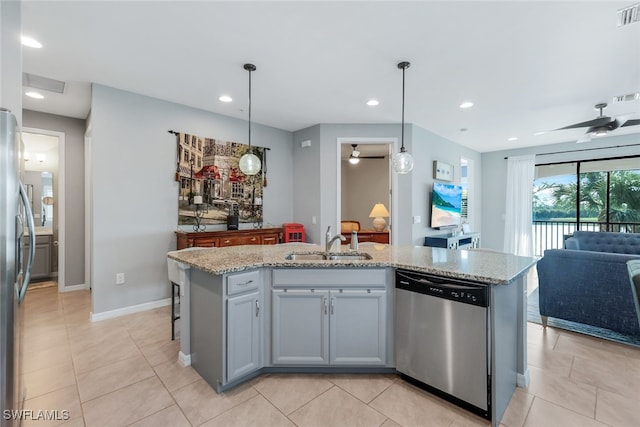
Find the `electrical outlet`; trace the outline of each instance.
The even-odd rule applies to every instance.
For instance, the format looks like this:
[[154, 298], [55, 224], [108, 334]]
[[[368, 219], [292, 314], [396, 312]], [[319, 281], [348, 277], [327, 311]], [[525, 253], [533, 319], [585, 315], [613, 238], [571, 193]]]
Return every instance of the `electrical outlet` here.
[[121, 285], [125, 283], [125, 273], [117, 273], [116, 276], [116, 285]]

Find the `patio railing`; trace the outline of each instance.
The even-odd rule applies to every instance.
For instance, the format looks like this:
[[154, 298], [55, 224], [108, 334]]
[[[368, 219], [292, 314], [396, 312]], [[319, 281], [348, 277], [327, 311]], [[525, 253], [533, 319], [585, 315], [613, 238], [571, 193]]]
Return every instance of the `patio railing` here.
[[533, 231], [534, 255], [541, 257], [546, 249], [556, 249], [563, 248], [564, 240], [577, 230], [586, 231], [605, 231], [635, 233], [640, 233], [640, 223], [621, 223], [573, 222], [551, 221], [532, 221]]

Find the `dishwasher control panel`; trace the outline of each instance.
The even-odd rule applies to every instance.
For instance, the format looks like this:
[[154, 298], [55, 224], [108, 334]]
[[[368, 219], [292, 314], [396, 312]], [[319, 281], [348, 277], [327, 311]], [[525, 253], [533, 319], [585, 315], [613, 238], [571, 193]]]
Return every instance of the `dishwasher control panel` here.
[[488, 289], [488, 285], [426, 274], [403, 270], [396, 270], [396, 288], [433, 296], [463, 303], [485, 307], [489, 307]]

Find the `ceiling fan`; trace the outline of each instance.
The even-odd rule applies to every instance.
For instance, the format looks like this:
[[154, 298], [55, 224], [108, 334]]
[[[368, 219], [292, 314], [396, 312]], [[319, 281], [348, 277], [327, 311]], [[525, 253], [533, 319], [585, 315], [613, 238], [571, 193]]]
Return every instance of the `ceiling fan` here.
[[348, 159], [349, 163], [354, 164], [358, 164], [361, 158], [362, 159], [383, 159], [386, 157], [384, 156], [362, 156], [360, 151], [358, 150], [357, 149], [357, 144], [351, 144], [352, 148], [352, 151]]
[[587, 142], [591, 140], [592, 137], [603, 136], [618, 128], [631, 126], [640, 125], [640, 119], [633, 119], [629, 118], [634, 114], [627, 114], [615, 117], [611, 117], [603, 115], [603, 110], [607, 107], [608, 103], [599, 103], [594, 106], [595, 110], [599, 110], [599, 116], [594, 119], [585, 122], [574, 124], [553, 130], [561, 130], [588, 127], [588, 128], [585, 134], [577, 140], [577, 143]]

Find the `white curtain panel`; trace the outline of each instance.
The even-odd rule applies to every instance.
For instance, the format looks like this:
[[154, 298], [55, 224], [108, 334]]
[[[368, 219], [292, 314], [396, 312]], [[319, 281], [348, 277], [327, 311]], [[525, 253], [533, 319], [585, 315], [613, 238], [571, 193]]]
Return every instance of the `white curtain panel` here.
[[535, 155], [509, 157], [507, 161], [507, 178], [505, 224], [504, 241], [504, 252], [522, 256], [532, 256], [533, 252], [532, 229], [532, 196], [535, 168]]

